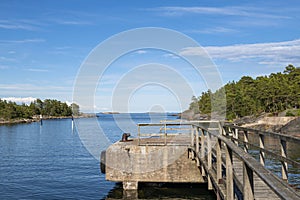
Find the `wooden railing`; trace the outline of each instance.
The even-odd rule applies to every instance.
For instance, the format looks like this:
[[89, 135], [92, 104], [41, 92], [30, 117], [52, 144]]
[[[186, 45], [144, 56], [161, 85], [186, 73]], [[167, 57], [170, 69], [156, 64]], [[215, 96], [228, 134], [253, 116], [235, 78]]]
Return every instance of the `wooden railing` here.
[[[272, 154], [264, 148], [264, 136], [268, 135], [269, 136], [278, 138], [280, 140], [281, 156], [274, 153], [275, 157], [283, 163], [283, 173], [282, 177], [285, 181], [288, 178], [287, 163], [291, 163], [299, 167], [299, 163], [288, 158], [286, 154], [286, 142], [290, 141], [293, 142], [296, 138], [280, 134], [247, 129], [231, 125], [222, 125], [220, 122], [218, 131], [217, 129], [210, 130], [198, 124], [193, 124], [191, 132], [193, 136], [191, 142], [191, 147], [190, 149], [194, 154], [193, 158], [196, 159], [197, 163], [201, 170], [202, 176], [207, 177], [208, 189], [215, 189], [218, 197], [224, 199], [233, 199], [239, 194], [235, 194], [234, 185], [237, 185], [238, 179], [234, 171], [233, 159], [238, 159], [242, 164], [243, 175], [242, 176], [242, 183], [239, 184], [243, 199], [253, 199], [259, 194], [255, 192], [254, 181], [254, 174], [266, 185], [267, 189], [281, 199], [300, 199], [299, 194], [284, 181], [283, 181], [264, 167], [265, 153]], [[254, 144], [249, 143], [248, 133], [255, 132], [259, 138], [260, 162], [256, 161], [248, 152], [249, 146]], [[239, 130], [244, 131], [244, 139], [240, 141], [238, 137]], [[239, 142], [243, 142], [244, 146], [244, 150], [238, 146]], [[226, 137], [230, 134], [230, 138]]]
[[[237, 145], [241, 144], [244, 148], [244, 152], [248, 152], [250, 147], [259, 150], [259, 158], [261, 165], [265, 166], [266, 154], [273, 158], [281, 162], [281, 178], [288, 182], [288, 164], [300, 169], [300, 163], [292, 159], [287, 156], [287, 149], [288, 143], [298, 145], [300, 145], [300, 138], [288, 135], [272, 132], [262, 131], [250, 128], [236, 126], [231, 124], [226, 124], [228, 125], [224, 125], [221, 133], [225, 136], [230, 138]], [[273, 143], [275, 142], [279, 145], [277, 149], [281, 151], [278, 153], [273, 151], [266, 148], [265, 141], [266, 137], [273, 138]], [[259, 141], [257, 145], [248, 141], [251, 134], [253, 138], [254, 137], [258, 137]]]
[[[161, 123], [141, 123], [137, 124], [138, 128], [138, 145], [141, 145], [141, 138], [158, 138], [161, 142], [163, 138], [163, 145], [168, 145], [168, 141], [173, 141], [171, 140], [167, 140], [171, 137], [182, 135], [190, 137], [189, 133], [191, 129], [191, 123], [171, 122], [163, 122]], [[151, 130], [151, 127], [156, 128], [154, 127], [160, 128], [158, 132]], [[144, 128], [150, 128], [150, 130], [141, 130]]]

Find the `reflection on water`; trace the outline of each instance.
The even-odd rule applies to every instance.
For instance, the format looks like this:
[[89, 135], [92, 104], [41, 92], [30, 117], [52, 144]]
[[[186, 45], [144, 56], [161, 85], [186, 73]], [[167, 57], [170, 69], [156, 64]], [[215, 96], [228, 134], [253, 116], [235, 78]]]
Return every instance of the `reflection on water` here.
[[115, 188], [111, 190], [105, 200], [124, 199], [183, 199], [204, 200], [208, 200], [217, 199], [213, 191], [207, 191], [207, 184], [184, 184], [176, 183], [178, 184], [166, 183], [139, 183], [139, 191], [123, 191], [122, 184], [116, 184]]

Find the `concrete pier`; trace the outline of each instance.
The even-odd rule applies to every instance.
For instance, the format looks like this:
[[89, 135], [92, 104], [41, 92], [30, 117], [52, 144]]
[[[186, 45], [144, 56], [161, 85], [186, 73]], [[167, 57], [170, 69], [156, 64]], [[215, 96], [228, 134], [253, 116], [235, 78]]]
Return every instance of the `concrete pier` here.
[[[199, 176], [200, 172], [194, 161], [188, 158], [188, 146], [184, 145], [138, 145], [137, 139], [126, 142], [118, 142], [110, 146], [106, 151], [106, 179], [110, 181], [123, 182], [123, 186], [124, 190], [136, 190], [138, 187], [138, 182], [163, 182], [186, 183], [204, 183], [202, 176]], [[144, 143], [146, 139], [142, 139]]]

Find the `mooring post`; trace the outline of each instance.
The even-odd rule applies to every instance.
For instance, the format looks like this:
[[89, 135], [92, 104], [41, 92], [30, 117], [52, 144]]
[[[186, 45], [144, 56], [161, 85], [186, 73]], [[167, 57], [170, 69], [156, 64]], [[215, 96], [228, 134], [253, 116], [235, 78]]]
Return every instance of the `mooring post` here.
[[[281, 161], [282, 168], [281, 172], [282, 170], [282, 179], [288, 182], [288, 166], [287, 162], [283, 161]], [[280, 141], [281, 156], [285, 158], [287, 157], [286, 141], [281, 138]]]
[[260, 162], [264, 167], [265, 165], [265, 152], [263, 151], [264, 149], [264, 136], [263, 134], [259, 134], [259, 140], [260, 154]]
[[234, 199], [234, 195], [233, 172], [232, 155], [232, 151], [226, 144], [225, 148], [226, 160], [226, 193], [227, 199]]

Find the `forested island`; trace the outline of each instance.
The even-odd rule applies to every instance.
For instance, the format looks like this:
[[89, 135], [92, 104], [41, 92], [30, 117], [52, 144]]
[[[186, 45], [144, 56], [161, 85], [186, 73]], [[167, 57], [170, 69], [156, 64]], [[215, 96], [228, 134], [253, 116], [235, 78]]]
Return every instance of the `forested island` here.
[[74, 103], [69, 106], [67, 103], [52, 99], [45, 99], [43, 102], [41, 99], [37, 99], [33, 102], [28, 105], [24, 103], [20, 105], [14, 102], [4, 100], [0, 99], [0, 122], [6, 123], [9, 122], [17, 122], [27, 120], [38, 119], [41, 114], [45, 118], [53, 118], [66, 117], [77, 116], [80, 114], [78, 105]]
[[[216, 108], [215, 110], [221, 112], [226, 111], [226, 119], [231, 120], [252, 115], [258, 115], [262, 113], [269, 113], [275, 117], [279, 112], [286, 111], [286, 116], [300, 116], [300, 68], [292, 65], [288, 65], [283, 72], [273, 73], [267, 76], [261, 76], [254, 78], [248, 76], [244, 76], [237, 82], [233, 81], [228, 83], [221, 88], [214, 92], [210, 90], [204, 92], [198, 97], [192, 97], [192, 102], [190, 103], [189, 110], [196, 114], [205, 115], [209, 117], [211, 113], [211, 102], [214, 101]], [[226, 93], [226, 109], [221, 102], [218, 105], [219, 97]]]

